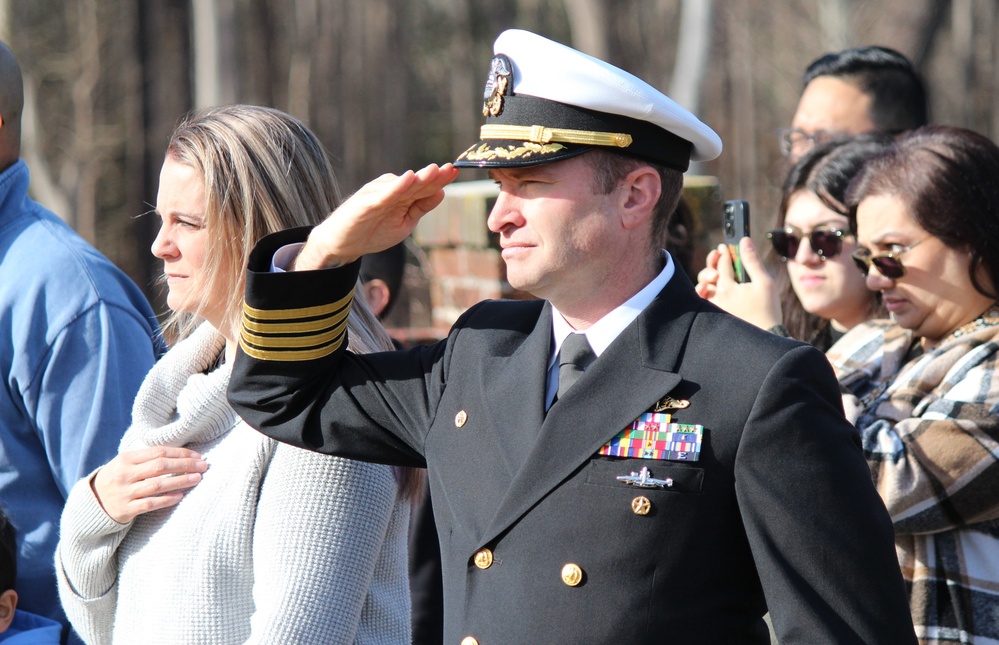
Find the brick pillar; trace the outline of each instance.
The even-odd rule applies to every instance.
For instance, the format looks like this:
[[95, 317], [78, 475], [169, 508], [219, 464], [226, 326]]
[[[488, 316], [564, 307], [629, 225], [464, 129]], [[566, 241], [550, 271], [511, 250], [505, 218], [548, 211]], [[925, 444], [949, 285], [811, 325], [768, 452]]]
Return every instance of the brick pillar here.
[[505, 281], [505, 271], [495, 237], [487, 230], [486, 219], [498, 193], [498, 187], [491, 180], [454, 183], [446, 188], [444, 201], [437, 209], [421, 220], [413, 234], [414, 242], [426, 252], [432, 274], [430, 282], [431, 326], [443, 336], [460, 314], [473, 304], [485, 299], [506, 297], [510, 290]]

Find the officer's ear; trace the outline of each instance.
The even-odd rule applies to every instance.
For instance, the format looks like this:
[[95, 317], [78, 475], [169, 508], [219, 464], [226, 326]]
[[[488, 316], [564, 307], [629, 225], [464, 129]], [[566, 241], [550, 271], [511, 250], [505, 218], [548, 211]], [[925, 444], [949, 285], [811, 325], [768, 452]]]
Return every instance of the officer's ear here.
[[642, 165], [634, 169], [625, 176], [621, 183], [622, 195], [622, 222], [625, 228], [634, 228], [649, 220], [662, 192], [661, 180], [658, 172], [650, 166]]

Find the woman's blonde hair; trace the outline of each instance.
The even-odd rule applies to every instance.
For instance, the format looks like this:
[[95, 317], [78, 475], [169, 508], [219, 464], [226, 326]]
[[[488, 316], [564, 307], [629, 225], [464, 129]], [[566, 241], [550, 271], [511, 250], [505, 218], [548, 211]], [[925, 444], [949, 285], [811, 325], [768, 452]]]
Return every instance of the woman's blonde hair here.
[[[340, 204], [341, 198], [330, 159], [320, 141], [301, 121], [276, 109], [247, 105], [232, 105], [193, 111], [182, 120], [171, 136], [165, 156], [197, 171], [203, 179], [205, 200], [204, 218], [207, 241], [204, 269], [199, 287], [203, 294], [228, 293], [223, 333], [227, 338], [237, 338], [243, 309], [246, 267], [251, 250], [264, 235], [295, 227], [317, 225]], [[363, 297], [363, 289], [358, 288], [348, 320], [349, 350], [359, 353], [393, 349], [391, 340]], [[193, 315], [173, 311], [164, 323], [164, 334], [174, 342], [189, 335], [201, 321], [197, 310]], [[404, 486], [409, 495], [421, 482], [407, 473]], [[199, 312], [208, 303], [199, 304]]]

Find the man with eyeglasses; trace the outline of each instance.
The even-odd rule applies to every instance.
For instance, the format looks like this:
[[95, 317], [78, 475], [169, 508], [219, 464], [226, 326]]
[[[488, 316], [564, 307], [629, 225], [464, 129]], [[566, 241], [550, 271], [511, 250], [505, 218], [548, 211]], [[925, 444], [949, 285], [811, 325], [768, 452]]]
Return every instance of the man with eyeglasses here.
[[897, 51], [883, 47], [867, 46], [826, 54], [813, 61], [806, 69], [803, 78], [804, 88], [790, 127], [778, 131], [781, 152], [795, 162], [815, 144], [836, 135], [851, 135], [874, 131], [899, 134], [928, 123], [928, 101], [923, 81], [908, 59]]

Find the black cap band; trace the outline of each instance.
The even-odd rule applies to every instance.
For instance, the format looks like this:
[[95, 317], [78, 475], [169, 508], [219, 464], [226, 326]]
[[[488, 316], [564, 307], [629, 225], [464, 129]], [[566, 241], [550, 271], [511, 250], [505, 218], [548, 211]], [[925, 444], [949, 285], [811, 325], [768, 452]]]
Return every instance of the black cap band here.
[[652, 123], [628, 117], [606, 113], [527, 95], [508, 95], [503, 97], [501, 110], [497, 116], [487, 116], [486, 125], [509, 125], [527, 127], [540, 126], [544, 128], [630, 136], [631, 141], [624, 147], [619, 143], [613, 145], [560, 143], [557, 138], [551, 143], [532, 141], [527, 137], [503, 139], [486, 139], [468, 149], [458, 159], [455, 165], [462, 167], [502, 167], [531, 165], [555, 161], [577, 155], [596, 147], [639, 158], [681, 171], [688, 169], [692, 146], [690, 142]]

